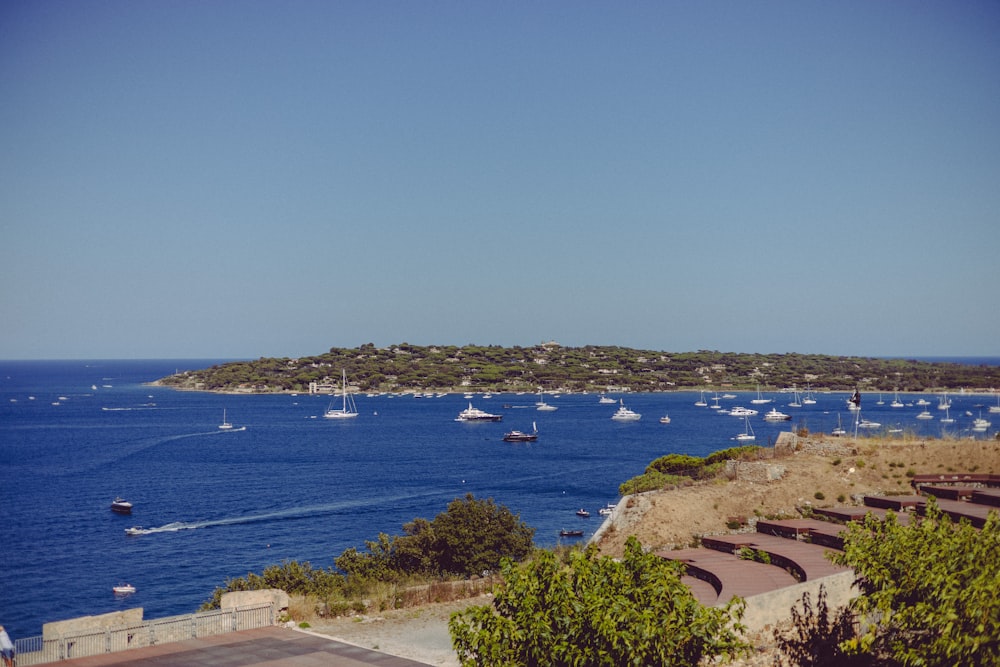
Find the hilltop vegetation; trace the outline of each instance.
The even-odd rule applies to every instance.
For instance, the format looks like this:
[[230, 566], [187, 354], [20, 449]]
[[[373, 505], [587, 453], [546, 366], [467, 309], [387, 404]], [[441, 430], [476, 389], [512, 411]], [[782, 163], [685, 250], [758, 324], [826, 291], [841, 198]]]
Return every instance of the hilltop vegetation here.
[[369, 343], [356, 348], [331, 348], [326, 354], [297, 358], [261, 358], [255, 361], [232, 362], [197, 371], [187, 371], [161, 379], [158, 383], [183, 389], [253, 393], [308, 392], [310, 383], [337, 386], [344, 368], [354, 391], [370, 392], [443, 391], [535, 391], [539, 389], [569, 391], [662, 391], [698, 388], [752, 389], [759, 384], [766, 388], [811, 385], [814, 389], [845, 390], [855, 389], [884, 391], [987, 390], [1000, 386], [1000, 373], [996, 367], [924, 362], [914, 360], [796, 354], [749, 354], [706, 351], [674, 353], [609, 346], [564, 347], [552, 342], [530, 347], [475, 346], [418, 346], [404, 343], [380, 349]]

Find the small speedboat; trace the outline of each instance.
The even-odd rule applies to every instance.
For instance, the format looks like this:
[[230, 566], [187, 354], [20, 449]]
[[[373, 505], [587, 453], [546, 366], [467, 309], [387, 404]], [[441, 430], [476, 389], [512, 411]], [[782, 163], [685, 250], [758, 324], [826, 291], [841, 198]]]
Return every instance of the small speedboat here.
[[133, 526], [133, 527], [125, 529], [125, 534], [128, 536], [134, 536], [141, 535], [146, 531], [140, 526]]
[[134, 594], [136, 590], [135, 586], [125, 583], [113, 587], [113, 591], [115, 595], [125, 595]]
[[576, 511], [577, 516], [581, 517], [586, 518], [590, 517], [590, 513], [584, 509], [581, 509]]
[[132, 510], [132, 503], [120, 497], [116, 497], [110, 506], [112, 511], [122, 514], [131, 514]]
[[559, 531], [560, 536], [565, 537], [583, 537], [583, 530], [568, 530], [564, 529]]
[[671, 419], [667, 414], [659, 419], [660, 423], [664, 424], [668, 424], [671, 423]]

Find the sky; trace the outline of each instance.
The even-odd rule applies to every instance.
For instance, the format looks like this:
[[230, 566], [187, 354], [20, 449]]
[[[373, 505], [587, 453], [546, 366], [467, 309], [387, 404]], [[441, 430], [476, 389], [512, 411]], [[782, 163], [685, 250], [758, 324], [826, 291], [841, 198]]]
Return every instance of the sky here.
[[1000, 3], [989, 1], [540, 2], [260, 0], [6, 0], [0, 4], [0, 358], [242, 358], [306, 356], [363, 344], [618, 345], [642, 349], [881, 356], [1000, 356]]

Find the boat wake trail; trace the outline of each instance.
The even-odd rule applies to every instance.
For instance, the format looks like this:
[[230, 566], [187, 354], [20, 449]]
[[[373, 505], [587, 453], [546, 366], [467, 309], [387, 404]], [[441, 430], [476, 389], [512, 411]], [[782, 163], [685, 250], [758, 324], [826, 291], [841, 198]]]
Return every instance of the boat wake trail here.
[[[304, 519], [333, 514], [372, 504], [370, 500], [349, 500], [329, 504], [292, 508], [257, 514], [208, 520], [172, 522], [159, 527], [145, 528], [132, 528], [127, 531], [129, 535], [147, 535], [161, 533], [168, 533], [206, 528], [268, 522], [274, 521]], [[400, 495], [380, 499], [379, 504], [386, 504], [426, 497], [442, 495], [436, 492]]]

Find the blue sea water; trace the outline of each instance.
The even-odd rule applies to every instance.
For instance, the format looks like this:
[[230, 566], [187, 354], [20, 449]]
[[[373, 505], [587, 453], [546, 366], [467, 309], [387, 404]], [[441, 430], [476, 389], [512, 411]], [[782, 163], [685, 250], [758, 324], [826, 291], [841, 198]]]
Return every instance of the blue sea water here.
[[[596, 394], [545, 397], [558, 411], [536, 412], [534, 395], [497, 394], [473, 399], [474, 406], [505, 415], [502, 423], [465, 424], [453, 419], [470, 402], [458, 393], [439, 398], [357, 396], [360, 417], [342, 422], [321, 418], [330, 397], [226, 395], [179, 391], [144, 384], [178, 370], [207, 367], [215, 361], [0, 361], [0, 501], [3, 523], [0, 545], [0, 621], [14, 638], [41, 634], [42, 623], [142, 606], [147, 619], [192, 612], [226, 581], [286, 560], [309, 561], [315, 567], [329, 567], [340, 553], [384, 533], [400, 534], [402, 524], [416, 517], [433, 518], [453, 499], [469, 493], [506, 505], [536, 530], [536, 544], [555, 546], [561, 528], [583, 528], [587, 537], [601, 524], [596, 509], [616, 500], [619, 483], [640, 473], [651, 460], [668, 453], [703, 455], [737, 444], [733, 438], [744, 430], [744, 422], [695, 405], [698, 393], [625, 394], [625, 405], [644, 415], [638, 423], [618, 423], [609, 419], [617, 406], [599, 404]], [[791, 394], [770, 393], [774, 401], [750, 421], [760, 444], [768, 444], [791, 426], [829, 433], [842, 417], [845, 428], [852, 424], [844, 393], [816, 395], [817, 404], [790, 409]], [[942, 435], [935, 397], [929, 397], [934, 420], [916, 420], [920, 407], [891, 408], [870, 394], [864, 397], [863, 416], [909, 433]], [[950, 434], [970, 435], [971, 420], [996, 399], [960, 394], [952, 396]], [[501, 442], [506, 429], [528, 430], [536, 422], [539, 441], [522, 445]], [[132, 516], [112, 514], [109, 503], [119, 495], [135, 503]], [[793, 421], [769, 425], [761, 417], [772, 405], [794, 417]], [[117, 599], [110, 588], [121, 582], [134, 584], [136, 594]], [[750, 405], [751, 395], [744, 392], [721, 406]], [[224, 409], [228, 420], [244, 431], [219, 431]], [[140, 524], [148, 534], [127, 538], [124, 528]], [[590, 520], [574, 515], [580, 507], [592, 511]], [[988, 432], [975, 437], [992, 437], [1000, 420]], [[910, 405], [918, 396], [900, 396]], [[657, 421], [669, 413], [670, 425]]]

